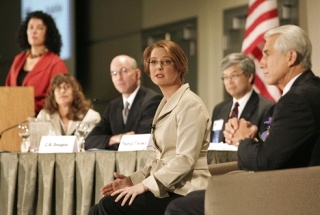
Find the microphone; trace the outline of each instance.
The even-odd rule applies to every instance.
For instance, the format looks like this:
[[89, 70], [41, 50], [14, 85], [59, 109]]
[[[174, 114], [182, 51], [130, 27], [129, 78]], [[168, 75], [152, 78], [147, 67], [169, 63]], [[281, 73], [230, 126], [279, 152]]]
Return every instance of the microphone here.
[[6, 128], [0, 132], [0, 140], [2, 137], [3, 133], [5, 133], [5, 132], [10, 130], [14, 128], [19, 126], [19, 124], [27, 122], [29, 120], [25, 120], [19, 123], [14, 125], [7, 128]]
[[91, 108], [96, 101], [97, 103], [97, 99], [95, 97], [93, 100], [92, 98], [91, 106], [91, 107], [90, 107], [86, 110], [84, 114], [78, 123], [74, 132], [73, 133], [73, 134], [78, 130], [80, 125], [87, 114], [90, 108]]
[[98, 99], [97, 98], [93, 98], [92, 101], [92, 105], [98, 101]]

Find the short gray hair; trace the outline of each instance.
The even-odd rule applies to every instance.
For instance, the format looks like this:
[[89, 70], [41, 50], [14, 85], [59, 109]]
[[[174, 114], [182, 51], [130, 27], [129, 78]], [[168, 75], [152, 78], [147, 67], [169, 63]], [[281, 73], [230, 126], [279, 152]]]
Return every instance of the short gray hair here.
[[247, 76], [251, 74], [253, 75], [252, 85], [253, 84], [255, 77], [255, 73], [256, 69], [254, 61], [248, 56], [242, 53], [232, 53], [223, 58], [220, 68], [222, 72], [223, 71], [230, 67], [230, 66], [237, 65], [242, 69], [245, 75], [246, 76]]
[[305, 31], [299, 27], [294, 25], [284, 25], [279, 27], [270, 30], [265, 33], [264, 38], [266, 39], [272, 36], [277, 35], [278, 35], [278, 37], [276, 41], [275, 40], [274, 48], [278, 50], [282, 53], [285, 53], [291, 50], [295, 50], [298, 54], [298, 63], [303, 67], [309, 70], [312, 66], [311, 60], [312, 46], [309, 38]]

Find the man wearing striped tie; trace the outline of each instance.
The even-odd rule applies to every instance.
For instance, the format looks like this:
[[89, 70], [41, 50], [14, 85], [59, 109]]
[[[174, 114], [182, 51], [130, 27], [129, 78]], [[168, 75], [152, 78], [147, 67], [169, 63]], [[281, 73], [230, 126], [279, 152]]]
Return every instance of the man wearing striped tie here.
[[86, 139], [85, 144], [85, 148], [86, 150], [90, 149], [117, 150], [122, 136], [126, 134], [143, 134], [151, 132], [153, 118], [157, 108], [163, 96], [149, 88], [144, 87], [140, 84], [141, 72], [135, 59], [127, 55], [118, 55], [111, 60], [110, 67], [110, 76], [115, 87], [121, 95], [109, 102], [102, 116], [101, 120], [90, 133]]

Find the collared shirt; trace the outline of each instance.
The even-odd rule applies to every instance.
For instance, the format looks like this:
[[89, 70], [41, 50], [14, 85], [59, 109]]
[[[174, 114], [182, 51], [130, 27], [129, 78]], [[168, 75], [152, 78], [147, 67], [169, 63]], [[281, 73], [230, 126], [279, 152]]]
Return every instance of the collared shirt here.
[[238, 117], [239, 119], [243, 111], [245, 106], [252, 94], [253, 90], [252, 88], [250, 91], [241, 98], [238, 100], [237, 101], [234, 97], [233, 100], [233, 105], [230, 111], [230, 115], [232, 110], [233, 110], [235, 102], [238, 102], [239, 103], [238, 110]]
[[129, 111], [135, 98], [140, 87], [139, 85], [132, 94], [127, 98], [126, 99], [123, 95], [122, 97], [123, 101], [123, 105], [125, 108], [126, 100], [129, 104], [128, 110], [129, 108]]
[[282, 96], [284, 96], [291, 88], [294, 82], [302, 73], [301, 73], [297, 75], [289, 81], [286, 85], [283, 90]]

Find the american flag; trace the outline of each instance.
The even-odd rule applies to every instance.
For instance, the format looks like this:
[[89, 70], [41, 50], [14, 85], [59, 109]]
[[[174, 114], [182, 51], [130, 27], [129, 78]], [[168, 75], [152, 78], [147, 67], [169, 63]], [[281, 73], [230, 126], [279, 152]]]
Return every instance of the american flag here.
[[279, 26], [279, 22], [277, 6], [277, 0], [249, 0], [249, 4], [246, 22], [244, 40], [242, 44], [242, 52], [247, 55], [249, 55], [254, 59], [256, 66], [256, 75], [254, 85], [255, 90], [267, 98], [273, 101], [277, 101], [280, 97], [280, 93], [279, 89], [274, 86], [269, 85], [265, 83], [263, 72], [259, 67], [259, 62], [262, 56], [262, 49], [265, 42], [263, 38], [264, 33], [270, 29]]

